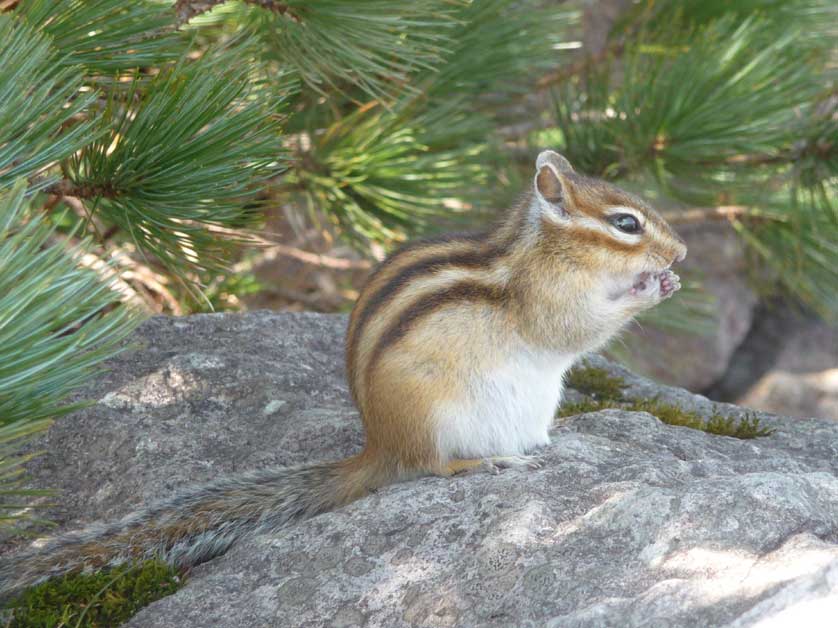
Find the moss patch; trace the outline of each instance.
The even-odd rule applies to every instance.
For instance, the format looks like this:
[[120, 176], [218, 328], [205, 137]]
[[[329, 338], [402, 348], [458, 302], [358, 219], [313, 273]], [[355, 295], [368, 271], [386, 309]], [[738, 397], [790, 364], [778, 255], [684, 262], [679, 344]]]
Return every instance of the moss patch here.
[[585, 400], [581, 402], [563, 405], [559, 410], [559, 416], [564, 417], [613, 408], [636, 412], [648, 412], [666, 424], [700, 430], [713, 434], [745, 439], [767, 436], [773, 433], [772, 429], [760, 425], [759, 419], [754, 414], [750, 414], [739, 420], [716, 413], [707, 418], [695, 412], [685, 410], [677, 406], [654, 399], [650, 400], [632, 400], [622, 401], [608, 400]]
[[122, 566], [89, 575], [74, 574], [52, 579], [28, 589], [8, 604], [7, 609], [11, 617], [5, 625], [14, 628], [54, 628], [63, 627], [108, 628], [118, 626], [127, 620], [143, 607], [178, 590], [184, 584], [176, 569], [160, 561], [147, 561], [139, 564]]
[[600, 400], [623, 400], [623, 390], [628, 386], [623, 379], [612, 375], [605, 369], [587, 366], [577, 367], [570, 371], [566, 378], [566, 384], [584, 395]]
[[612, 375], [605, 369], [585, 365], [573, 369], [566, 378], [567, 385], [589, 398], [580, 402], [564, 404], [558, 409], [558, 416], [565, 417], [612, 408], [638, 412], [647, 412], [667, 424], [701, 430], [713, 434], [747, 439], [770, 435], [774, 430], [760, 426], [759, 420], [754, 414], [750, 414], [739, 420], [716, 413], [707, 418], [695, 412], [682, 409], [678, 406], [661, 402], [657, 398], [649, 400], [629, 399], [625, 397], [623, 391], [628, 385], [622, 378]]

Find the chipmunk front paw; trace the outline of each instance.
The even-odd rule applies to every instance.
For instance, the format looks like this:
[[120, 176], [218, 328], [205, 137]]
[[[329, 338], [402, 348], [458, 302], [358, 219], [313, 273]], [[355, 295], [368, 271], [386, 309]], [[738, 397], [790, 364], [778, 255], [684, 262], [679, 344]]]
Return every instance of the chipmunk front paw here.
[[669, 297], [681, 287], [680, 278], [671, 270], [667, 269], [659, 272], [648, 272], [640, 273], [629, 290], [630, 295], [639, 297], [652, 299], [658, 301]]
[[667, 270], [660, 273], [659, 286], [660, 284], [660, 294], [662, 299], [668, 298], [670, 296], [681, 288], [680, 278], [677, 274], [670, 270]]

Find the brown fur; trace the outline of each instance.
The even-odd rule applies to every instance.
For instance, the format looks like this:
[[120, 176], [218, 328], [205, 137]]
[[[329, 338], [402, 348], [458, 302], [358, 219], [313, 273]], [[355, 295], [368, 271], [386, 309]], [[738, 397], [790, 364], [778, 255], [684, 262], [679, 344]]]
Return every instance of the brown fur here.
[[482, 284], [475, 282], [462, 282], [437, 292], [426, 298], [412, 304], [403, 310], [399, 317], [392, 323], [378, 340], [372, 352], [368, 365], [373, 365], [384, 351], [388, 350], [407, 334], [415, 323], [420, 319], [451, 304], [460, 305], [464, 303], [475, 303], [484, 302], [501, 308], [508, 297], [502, 287]]
[[352, 311], [347, 335], [346, 354], [347, 373], [353, 397], [357, 401], [356, 355], [358, 350], [359, 339], [372, 315], [386, 305], [395, 295], [399, 288], [405, 284], [405, 279], [425, 273], [431, 273], [439, 270], [439, 266], [422, 267], [426, 260], [452, 258], [465, 251], [472, 252], [473, 243], [479, 240], [479, 234], [452, 234], [437, 238], [410, 243], [395, 253], [377, 268], [369, 278]]

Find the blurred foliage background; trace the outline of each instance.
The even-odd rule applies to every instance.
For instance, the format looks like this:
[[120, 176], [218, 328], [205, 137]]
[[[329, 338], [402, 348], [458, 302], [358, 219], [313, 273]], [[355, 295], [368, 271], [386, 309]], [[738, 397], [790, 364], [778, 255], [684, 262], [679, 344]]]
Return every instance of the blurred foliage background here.
[[[786, 293], [828, 319], [838, 314], [838, 212], [835, 185], [838, 174], [838, 6], [830, 0], [627, 0], [597, 47], [584, 45], [582, 13], [592, 2], [529, 0], [423, 0], [403, 4], [379, 0], [177, 0], [0, 0], [0, 491], [19, 492], [20, 444], [68, 407], [67, 400], [145, 314], [269, 307], [346, 311], [372, 264], [401, 242], [419, 234], [478, 224], [509, 205], [529, 182], [534, 154], [547, 146], [562, 151], [580, 171], [610, 179], [653, 199], [675, 225], [726, 221], [748, 249], [750, 279], [763, 295]], [[694, 280], [684, 295], [651, 313], [646, 324], [699, 331], [710, 306]]]

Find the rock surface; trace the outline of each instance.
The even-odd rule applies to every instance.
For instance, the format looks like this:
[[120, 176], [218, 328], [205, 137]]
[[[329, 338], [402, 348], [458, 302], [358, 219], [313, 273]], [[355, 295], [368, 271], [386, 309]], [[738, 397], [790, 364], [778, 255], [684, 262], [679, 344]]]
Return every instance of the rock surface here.
[[771, 367], [738, 399], [738, 403], [772, 412], [796, 416], [814, 416], [838, 420], [838, 326], [814, 319], [804, 319], [797, 324], [786, 337]]
[[[665, 425], [649, 414], [607, 410], [560, 420], [540, 470], [423, 479], [387, 488], [339, 511], [320, 516], [275, 535], [252, 537], [218, 559], [194, 569], [184, 589], [145, 608], [127, 624], [133, 627], [367, 626], [372, 627], [429, 626], [725, 626], [834, 625], [838, 592], [838, 423], [822, 420], [759, 416], [777, 431], [771, 436], [748, 442]], [[134, 346], [110, 363], [111, 370], [85, 392], [96, 403], [59, 421], [34, 447], [49, 452], [28, 467], [36, 486], [62, 489], [61, 509], [45, 512], [66, 528], [132, 511], [139, 503], [166, 496], [176, 486], [247, 468], [338, 458], [360, 449], [363, 437], [342, 375], [343, 316], [258, 313], [243, 315], [202, 315], [183, 319], [155, 318], [143, 325], [134, 338]], [[596, 357], [591, 360], [628, 380], [627, 396], [660, 398], [704, 413], [715, 405], [683, 390], [659, 386]], [[736, 406], [721, 406], [726, 413], [743, 414]]]
[[39, 487], [50, 487], [61, 491], [60, 507], [44, 511], [45, 516], [70, 528], [94, 520], [122, 515], [139, 505], [170, 494], [177, 487], [209, 480], [222, 474], [273, 465], [289, 465], [343, 457], [361, 448], [364, 436], [343, 375], [343, 337], [346, 321], [344, 317], [258, 312], [244, 316], [213, 314], [182, 318], [156, 317], [144, 323], [131, 339], [127, 350], [108, 364], [107, 371], [81, 395], [96, 404], [59, 420], [31, 449], [50, 452], [30, 463], [29, 472]]

